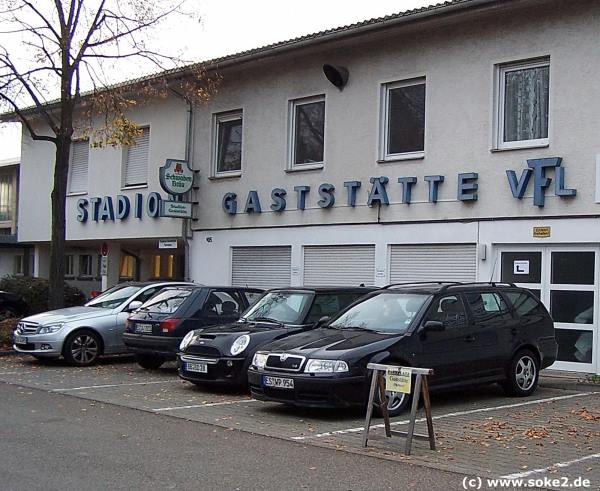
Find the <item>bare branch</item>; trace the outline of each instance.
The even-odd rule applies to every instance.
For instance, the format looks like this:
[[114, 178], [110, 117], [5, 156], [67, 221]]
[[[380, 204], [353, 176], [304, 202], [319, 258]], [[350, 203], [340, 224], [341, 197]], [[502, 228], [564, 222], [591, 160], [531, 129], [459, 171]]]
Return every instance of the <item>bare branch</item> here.
[[37, 134], [33, 128], [29, 120], [23, 113], [15, 102], [0, 91], [0, 97], [12, 106], [14, 112], [19, 118], [22, 123], [27, 129], [30, 135], [33, 140], [42, 141], [46, 141], [56, 143], [56, 138], [51, 136], [41, 135]]

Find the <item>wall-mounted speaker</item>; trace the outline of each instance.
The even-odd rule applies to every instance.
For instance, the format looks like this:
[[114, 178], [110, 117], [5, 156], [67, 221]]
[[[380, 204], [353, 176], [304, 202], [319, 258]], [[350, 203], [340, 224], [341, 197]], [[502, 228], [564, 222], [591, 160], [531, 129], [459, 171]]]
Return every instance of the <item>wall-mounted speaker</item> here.
[[341, 91], [347, 83], [349, 75], [348, 70], [344, 67], [331, 65], [329, 64], [324, 64], [322, 68], [325, 75], [328, 80], [336, 87]]

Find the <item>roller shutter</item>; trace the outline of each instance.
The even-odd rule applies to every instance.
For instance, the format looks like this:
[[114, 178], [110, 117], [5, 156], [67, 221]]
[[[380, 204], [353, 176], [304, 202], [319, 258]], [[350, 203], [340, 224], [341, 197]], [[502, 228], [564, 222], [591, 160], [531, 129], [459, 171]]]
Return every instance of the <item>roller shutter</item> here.
[[89, 148], [89, 140], [81, 140], [79, 141], [74, 141], [71, 146], [71, 151], [69, 171], [69, 192], [72, 193], [87, 191], [88, 183]]
[[454, 244], [452, 245], [392, 245], [390, 256], [390, 283], [397, 283], [417, 281], [452, 281], [471, 282], [476, 280], [476, 244]]
[[135, 138], [135, 145], [128, 146], [126, 150], [126, 165], [124, 178], [126, 186], [141, 185], [147, 184], [148, 176], [148, 163], [149, 149], [150, 127], [144, 127], [141, 134]]
[[375, 257], [375, 245], [342, 245], [340, 246], [305, 246], [304, 251], [304, 284], [312, 286], [337, 285], [348, 286], [359, 286], [362, 282], [366, 285], [373, 285], [374, 281]]
[[232, 247], [232, 285], [265, 288], [285, 287], [290, 286], [291, 278], [291, 247], [279, 246], [275, 247]]

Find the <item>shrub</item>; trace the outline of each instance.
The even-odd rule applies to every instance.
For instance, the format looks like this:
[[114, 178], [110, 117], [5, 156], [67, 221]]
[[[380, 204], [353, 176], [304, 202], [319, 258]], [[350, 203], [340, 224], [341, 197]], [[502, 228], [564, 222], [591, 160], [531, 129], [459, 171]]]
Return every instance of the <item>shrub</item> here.
[[[29, 313], [33, 314], [49, 310], [48, 302], [49, 290], [49, 281], [43, 278], [8, 276], [0, 279], [0, 290], [11, 292], [21, 296], [29, 307]], [[73, 306], [82, 305], [86, 299], [84, 294], [77, 288], [65, 284], [64, 299], [65, 306]]]
[[7, 319], [0, 322], [0, 351], [7, 351], [11, 349], [12, 343], [12, 334], [16, 327], [18, 319]]

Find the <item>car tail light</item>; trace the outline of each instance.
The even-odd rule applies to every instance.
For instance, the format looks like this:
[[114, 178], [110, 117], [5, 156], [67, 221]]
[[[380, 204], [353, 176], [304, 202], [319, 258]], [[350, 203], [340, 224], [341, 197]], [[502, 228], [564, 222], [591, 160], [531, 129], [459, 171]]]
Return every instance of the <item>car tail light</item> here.
[[169, 318], [164, 320], [159, 324], [163, 333], [169, 333], [175, 330], [181, 322], [181, 319], [177, 318]]

